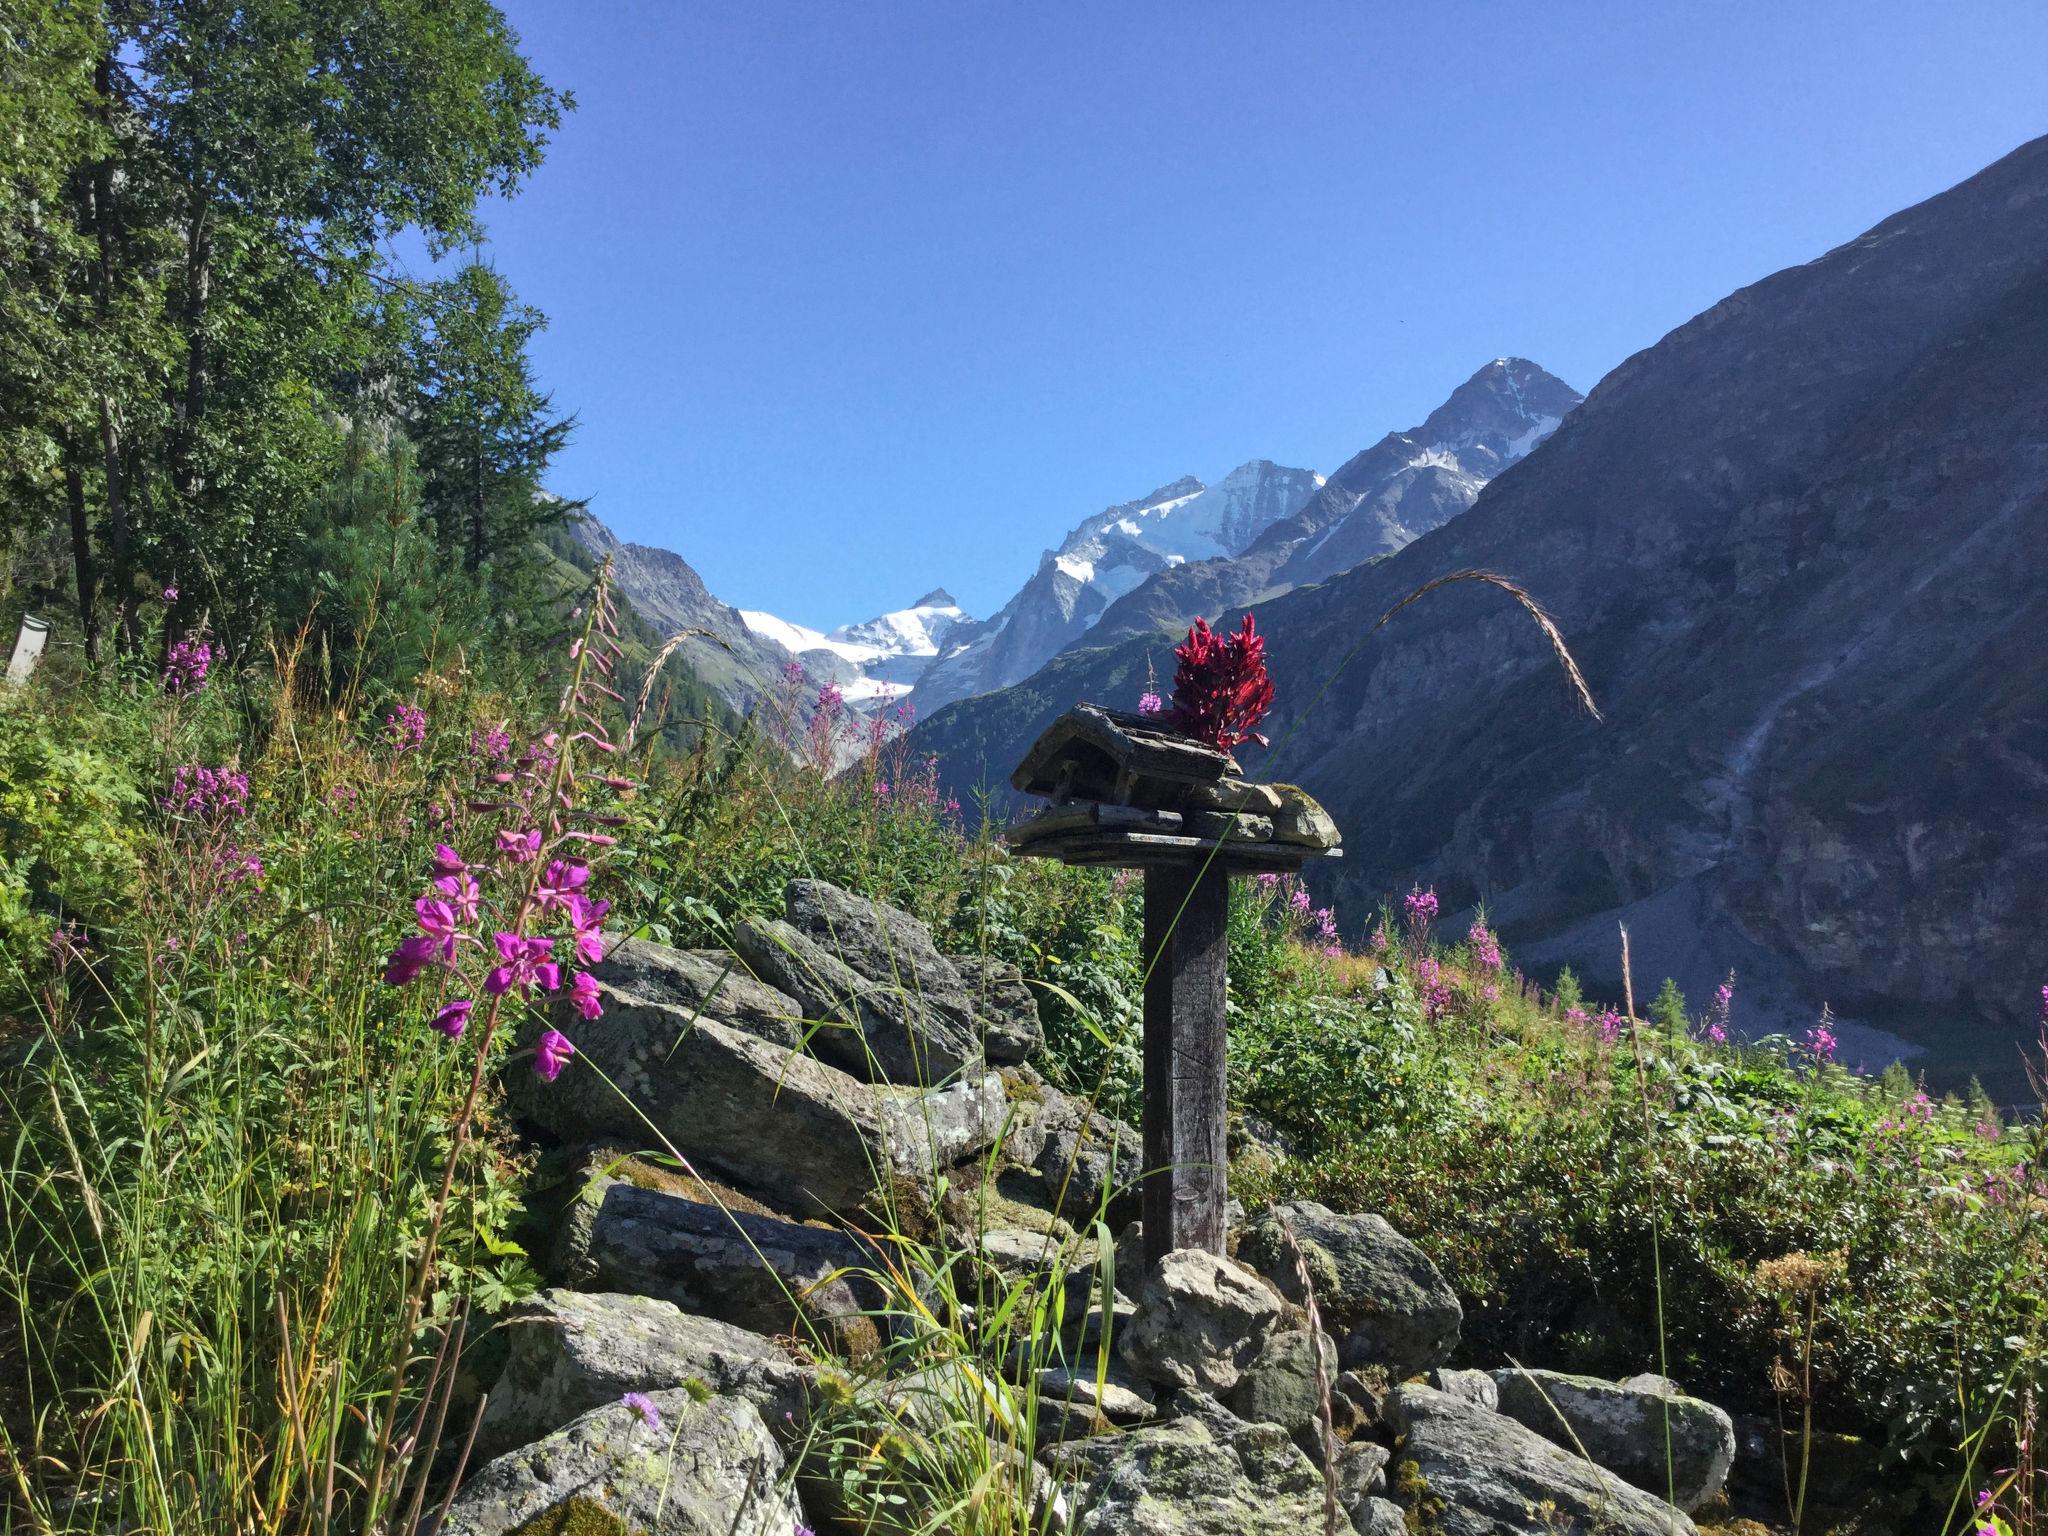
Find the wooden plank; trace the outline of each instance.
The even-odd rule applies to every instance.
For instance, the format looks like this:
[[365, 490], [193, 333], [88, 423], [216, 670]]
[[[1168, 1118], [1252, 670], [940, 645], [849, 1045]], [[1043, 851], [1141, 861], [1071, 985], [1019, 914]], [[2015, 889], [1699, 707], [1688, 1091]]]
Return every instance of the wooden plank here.
[[1227, 1072], [1226, 985], [1228, 875], [1220, 870], [1148, 869], [1144, 897], [1144, 952], [1150, 963], [1143, 999], [1144, 1059], [1143, 1133], [1145, 1177], [1140, 1190], [1146, 1270], [1166, 1252], [1185, 1247], [1224, 1252], [1228, 1185], [1226, 1121]]

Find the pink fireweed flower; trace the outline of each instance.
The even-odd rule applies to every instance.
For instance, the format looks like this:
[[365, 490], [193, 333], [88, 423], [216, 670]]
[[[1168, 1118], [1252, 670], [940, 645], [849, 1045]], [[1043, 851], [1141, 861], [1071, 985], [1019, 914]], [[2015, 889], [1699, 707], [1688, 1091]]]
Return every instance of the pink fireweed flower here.
[[1500, 993], [1499, 984], [1492, 982], [1487, 982], [1480, 988], [1480, 995], [1483, 1001], [1490, 1003], [1498, 1000]]
[[161, 598], [166, 604], [176, 601], [179, 595], [179, 589], [174, 585], [167, 585], [162, 589]]
[[1290, 908], [1297, 913], [1306, 914], [1310, 911], [1313, 905], [1312, 899], [1305, 888], [1296, 888], [1292, 893], [1289, 899]]
[[209, 641], [200, 636], [186, 636], [171, 645], [167, 651], [162, 677], [163, 686], [172, 693], [192, 693], [204, 688], [213, 658], [213, 651]]
[[1623, 1030], [1624, 1022], [1622, 1016], [1612, 1009], [1606, 1009], [1600, 1015], [1597, 1026], [1602, 1043], [1606, 1045], [1613, 1045], [1618, 1039]]
[[403, 753], [415, 750], [424, 744], [427, 731], [427, 721], [423, 709], [413, 703], [397, 705], [384, 719], [382, 735], [395, 752]]
[[601, 1016], [603, 1010], [597, 981], [588, 973], [579, 971], [573, 977], [570, 989], [569, 1002], [585, 1020], [594, 1020]]
[[523, 832], [502, 830], [496, 835], [496, 847], [499, 853], [513, 864], [523, 864], [538, 856], [542, 840], [542, 832], [538, 828]]
[[621, 1404], [640, 1418], [647, 1428], [658, 1432], [661, 1427], [661, 1419], [655, 1403], [644, 1393], [635, 1391], [625, 1393], [620, 1400]]
[[216, 769], [193, 764], [180, 766], [175, 770], [169, 792], [160, 802], [161, 807], [171, 814], [218, 824], [247, 815], [250, 784], [246, 774], [226, 768]]
[[536, 1046], [534, 1069], [536, 1076], [547, 1082], [554, 1082], [575, 1052], [573, 1044], [557, 1030], [549, 1029], [542, 1034]]
[[1575, 1005], [1566, 1009], [1563, 1016], [1565, 1023], [1578, 1027], [1584, 1027], [1589, 1024], [1590, 1019], [1586, 1009], [1580, 1006]]
[[1806, 1036], [1806, 1047], [1818, 1061], [1833, 1061], [1838, 1047], [1838, 1039], [1825, 1021], [1813, 1027]]
[[1157, 715], [1164, 711], [1164, 701], [1158, 693], [1149, 691], [1141, 695], [1138, 702], [1138, 712], [1143, 715]]
[[1484, 969], [1497, 970], [1503, 965], [1503, 958], [1497, 939], [1482, 923], [1475, 921], [1468, 933], [1468, 938], [1474, 962]]
[[415, 903], [415, 909], [423, 934], [432, 939], [437, 947], [437, 959], [445, 962], [453, 959], [458, 941], [461, 937], [457, 915], [451, 903], [440, 899], [421, 897]]
[[1438, 899], [1433, 889], [1425, 892], [1418, 887], [1413, 888], [1404, 901], [1404, 910], [1409, 929], [1418, 933], [1427, 928], [1437, 915], [1439, 908]]
[[569, 909], [571, 898], [587, 884], [591, 872], [587, 865], [556, 859], [548, 864], [535, 891], [535, 901], [538, 909], [543, 912], [557, 908]]
[[466, 871], [469, 867], [450, 846], [444, 843], [436, 843], [434, 851], [433, 868], [438, 875], [457, 875]]
[[1271, 890], [1279, 883], [1280, 877], [1278, 873], [1269, 871], [1259, 873], [1256, 877], [1256, 882], [1262, 889]]
[[1728, 1038], [1727, 1029], [1718, 1023], [1709, 1023], [1705, 1031], [1706, 1039], [1714, 1045], [1726, 1045]]
[[1318, 937], [1324, 940], [1334, 940], [1337, 932], [1337, 922], [1332, 908], [1326, 907], [1315, 910]]
[[468, 872], [443, 875], [432, 883], [441, 892], [458, 922], [466, 925], [477, 921], [481, 891], [477, 882]]
[[463, 1033], [474, 1006], [473, 1000], [459, 999], [448, 1003], [438, 1010], [430, 1022], [431, 1027], [452, 1039], [459, 1038]]
[[493, 936], [502, 963], [490, 971], [485, 983], [485, 990], [495, 996], [515, 990], [523, 999], [535, 985], [546, 991], [556, 991], [560, 985], [560, 966], [550, 958], [553, 942], [551, 938], [527, 937], [500, 931]]
[[577, 893], [570, 898], [569, 905], [570, 920], [574, 931], [574, 953], [584, 964], [595, 964], [603, 959], [604, 951], [601, 927], [603, 919], [609, 908], [609, 901], [593, 901]]
[[792, 684], [802, 684], [806, 678], [806, 670], [800, 661], [793, 659], [782, 666], [781, 674], [785, 681]]
[[503, 728], [493, 726], [470, 732], [469, 752], [472, 756], [487, 762], [501, 761], [508, 756], [510, 748], [510, 736]]
[[401, 942], [388, 958], [384, 979], [387, 984], [402, 985], [409, 983], [437, 962], [441, 945], [439, 940], [428, 933], [409, 937]]
[[1341, 957], [1344, 952], [1341, 945], [1336, 943], [1330, 943], [1325, 946], [1323, 952], [1326, 958], [1334, 960]]
[[820, 688], [816, 702], [817, 712], [828, 717], [836, 715], [843, 705], [844, 697], [843, 691], [836, 684], [828, 683]]

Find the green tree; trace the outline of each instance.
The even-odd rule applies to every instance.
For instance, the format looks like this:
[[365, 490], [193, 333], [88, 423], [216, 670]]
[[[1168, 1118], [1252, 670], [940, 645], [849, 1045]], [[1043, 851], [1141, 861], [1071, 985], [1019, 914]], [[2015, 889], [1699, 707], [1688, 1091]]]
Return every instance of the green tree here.
[[1670, 1037], [1676, 1038], [1685, 1034], [1691, 1025], [1686, 998], [1673, 979], [1667, 977], [1650, 1008], [1651, 1020]]
[[1570, 967], [1566, 966], [1559, 971], [1555, 984], [1555, 1002], [1560, 1011], [1583, 1006], [1583, 996], [1580, 982]]
[[176, 580], [189, 607], [203, 603], [232, 645], [267, 622], [307, 501], [344, 469], [349, 423], [402, 410], [410, 305], [389, 302], [405, 285], [383, 253], [392, 234], [417, 227], [436, 253], [477, 241], [479, 199], [517, 190], [569, 103], [531, 71], [506, 20], [488, 0], [120, 0], [95, 9], [49, 0], [16, 0], [0, 30], [0, 126], [24, 125], [0, 143], [0, 249], [10, 281], [0, 312], [0, 473], [21, 483], [42, 522], [68, 521], [89, 631], [98, 592], [133, 616], [141, 568]]
[[412, 431], [420, 446], [426, 507], [448, 549], [459, 550], [466, 569], [483, 582], [499, 612], [516, 619], [520, 595], [529, 591], [537, 533], [563, 521], [580, 505], [550, 496], [541, 488], [544, 471], [574, 430], [574, 419], [558, 415], [534, 380], [527, 346], [545, 321], [538, 311], [519, 303], [503, 276], [485, 262], [473, 261], [423, 293], [414, 358]]

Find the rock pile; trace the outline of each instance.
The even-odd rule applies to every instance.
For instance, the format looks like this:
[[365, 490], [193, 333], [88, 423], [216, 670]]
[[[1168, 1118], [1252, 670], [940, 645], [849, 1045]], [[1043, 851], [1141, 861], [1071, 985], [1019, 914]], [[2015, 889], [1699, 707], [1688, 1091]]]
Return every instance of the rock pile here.
[[[1042, 1038], [1031, 994], [1013, 970], [941, 952], [922, 923], [818, 881], [792, 882], [782, 920], [745, 925], [730, 955], [622, 941], [596, 971], [606, 1015], [575, 1030], [580, 1061], [549, 1089], [515, 1070], [507, 1088], [524, 1123], [560, 1144], [569, 1173], [559, 1193], [536, 1202], [549, 1228], [535, 1247], [557, 1282], [501, 1321], [508, 1349], [441, 1535], [770, 1536], [842, 1529], [843, 1501], [808, 1428], [833, 1413], [869, 1410], [875, 1439], [936, 1434], [987, 1409], [991, 1379], [970, 1359], [887, 1376], [892, 1319], [876, 1279], [900, 1261], [875, 1231], [922, 1232], [954, 1263], [1060, 1304], [1056, 1356], [1013, 1354], [1003, 1367], [1011, 1402], [1036, 1404], [1037, 1467], [1019, 1459], [1051, 1528], [1077, 1536], [1297, 1536], [1322, 1527], [1328, 1497], [1363, 1536], [1600, 1530], [1626, 1536], [1692, 1536], [1688, 1511], [1718, 1494], [1735, 1451], [1728, 1417], [1657, 1377], [1616, 1383], [1536, 1371], [1451, 1371], [1463, 1319], [1455, 1293], [1423, 1253], [1380, 1219], [1298, 1202], [1233, 1216], [1232, 1257], [1182, 1250], [1134, 1274], [1138, 1133], [1045, 1083], [1026, 1061]], [[667, 1156], [635, 1157], [652, 1124]], [[1323, 1335], [1311, 1332], [1304, 1269]]]

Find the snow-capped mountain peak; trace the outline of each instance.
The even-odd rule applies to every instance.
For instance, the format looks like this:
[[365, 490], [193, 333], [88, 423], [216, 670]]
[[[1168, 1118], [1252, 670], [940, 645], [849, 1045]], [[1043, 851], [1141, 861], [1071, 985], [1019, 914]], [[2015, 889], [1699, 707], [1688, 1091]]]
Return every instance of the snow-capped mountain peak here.
[[765, 611], [741, 611], [740, 616], [750, 632], [783, 648], [819, 680], [838, 683], [847, 702], [864, 707], [886, 704], [906, 693], [956, 628], [973, 622], [942, 587], [927, 594], [914, 605], [825, 632], [783, 619]]

